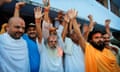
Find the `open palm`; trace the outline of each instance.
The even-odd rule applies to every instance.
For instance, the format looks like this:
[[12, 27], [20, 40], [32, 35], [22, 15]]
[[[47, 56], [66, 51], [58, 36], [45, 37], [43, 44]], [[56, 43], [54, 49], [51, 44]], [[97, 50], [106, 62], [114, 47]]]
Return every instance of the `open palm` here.
[[43, 15], [42, 12], [42, 8], [38, 7], [35, 7], [34, 10], [34, 14], [36, 19], [40, 19]]

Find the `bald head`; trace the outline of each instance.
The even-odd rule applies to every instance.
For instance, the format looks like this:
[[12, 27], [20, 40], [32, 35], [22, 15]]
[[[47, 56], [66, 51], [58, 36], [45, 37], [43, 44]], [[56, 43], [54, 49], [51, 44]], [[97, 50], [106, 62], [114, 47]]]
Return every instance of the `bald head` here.
[[23, 25], [25, 25], [25, 23], [23, 19], [19, 17], [11, 17], [8, 22], [8, 24], [19, 23]]
[[25, 27], [25, 23], [23, 19], [19, 17], [13, 17], [11, 18], [10, 18], [8, 22], [8, 26], [7, 30], [9, 35], [13, 38], [15, 39], [19, 39], [22, 35], [24, 33]]

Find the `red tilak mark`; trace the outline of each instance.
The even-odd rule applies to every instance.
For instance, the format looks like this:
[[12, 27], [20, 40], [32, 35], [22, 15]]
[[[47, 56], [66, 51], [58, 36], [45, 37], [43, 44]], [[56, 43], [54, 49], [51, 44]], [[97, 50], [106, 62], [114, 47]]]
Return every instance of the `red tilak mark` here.
[[25, 24], [22, 22], [19, 23], [23, 26]]

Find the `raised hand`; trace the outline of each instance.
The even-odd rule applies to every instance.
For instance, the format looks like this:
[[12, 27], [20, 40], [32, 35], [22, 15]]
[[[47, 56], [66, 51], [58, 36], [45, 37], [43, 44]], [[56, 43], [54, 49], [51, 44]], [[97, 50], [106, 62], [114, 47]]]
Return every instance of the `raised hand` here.
[[106, 25], [110, 24], [111, 20], [110, 19], [106, 19], [105, 22]]
[[110, 25], [111, 20], [110, 19], [106, 19], [105, 22], [105, 29], [108, 34], [111, 35], [110, 28], [109, 23]]
[[76, 17], [78, 13], [75, 9], [72, 9], [68, 10], [68, 15], [70, 19], [76, 18]]
[[74, 9], [74, 18], [76, 18], [78, 14], [78, 11]]
[[67, 23], [69, 22], [69, 18], [67, 14], [65, 14], [64, 19]]
[[49, 0], [43, 0], [43, 2], [45, 10], [49, 10], [50, 8], [50, 4]]
[[35, 7], [34, 9], [34, 13], [35, 19], [39, 19], [45, 14], [42, 14], [42, 8], [38, 7]]
[[88, 15], [89, 20], [92, 21], [93, 21], [93, 16], [92, 15]]
[[72, 14], [72, 10], [71, 9], [69, 10], [68, 11], [67, 13], [69, 17], [71, 20], [73, 16], [70, 14]]
[[19, 9], [23, 7], [24, 5], [25, 7], [25, 2], [18, 2], [17, 4], [16, 2], [15, 8], [18, 8]]
[[42, 33], [41, 26], [42, 22], [41, 24], [41, 19], [43, 15], [42, 12], [42, 8], [38, 7], [35, 7], [34, 10], [34, 15], [35, 19], [36, 29], [38, 36], [38, 42], [41, 43], [42, 39]]
[[90, 13], [90, 15], [88, 15], [88, 18], [90, 22], [89, 27], [89, 31], [92, 31], [96, 23], [96, 22], [93, 21], [93, 17]]
[[48, 0], [43, 0], [43, 2], [44, 6], [48, 6]]
[[83, 24], [83, 33], [87, 32], [89, 29], [89, 25], [87, 24]]
[[25, 2], [18, 2], [17, 4], [16, 2], [14, 13], [14, 17], [19, 17], [20, 16], [20, 12], [19, 14], [20, 11], [20, 7], [21, 9], [25, 4]]

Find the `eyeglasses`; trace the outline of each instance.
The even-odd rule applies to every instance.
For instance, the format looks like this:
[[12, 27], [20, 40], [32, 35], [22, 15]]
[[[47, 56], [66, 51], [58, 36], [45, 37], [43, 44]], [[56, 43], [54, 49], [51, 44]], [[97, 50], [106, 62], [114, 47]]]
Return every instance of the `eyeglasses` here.
[[51, 43], [55, 42], [56, 43], [58, 42], [56, 41], [48, 41]]

